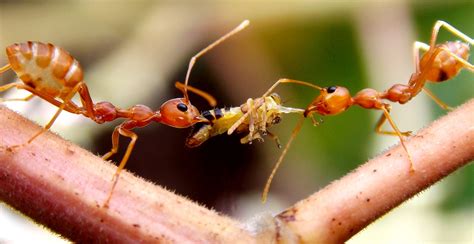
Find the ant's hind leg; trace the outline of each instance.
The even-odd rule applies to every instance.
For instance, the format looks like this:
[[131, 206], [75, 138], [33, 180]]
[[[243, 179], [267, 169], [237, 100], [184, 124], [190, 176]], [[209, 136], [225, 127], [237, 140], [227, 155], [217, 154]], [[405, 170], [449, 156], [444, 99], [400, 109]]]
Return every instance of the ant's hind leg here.
[[119, 143], [119, 138], [120, 134], [119, 133], [119, 129], [121, 125], [117, 126], [116, 126], [112, 134], [112, 146], [111, 150], [102, 156], [103, 161], [104, 160], [107, 160], [118, 151]]
[[35, 95], [37, 95], [44, 98], [45, 100], [49, 101], [54, 105], [58, 107], [58, 109], [54, 115], [46, 125], [39, 131], [35, 134], [25, 143], [21, 144], [13, 145], [6, 147], [8, 150], [17, 149], [27, 145], [31, 143], [35, 139], [42, 134], [51, 128], [57, 118], [64, 109], [69, 111], [71, 107], [70, 102], [72, 98], [79, 88], [79, 85], [76, 85], [64, 99], [63, 102], [59, 102], [48, 96], [42, 96], [42, 93], [36, 91], [30, 87], [20, 83], [11, 83], [13, 84], [8, 84], [2, 87], [0, 87], [0, 91], [2, 91], [15, 87], [19, 89], [24, 89], [32, 93], [31, 95], [25, 98], [19, 100], [27, 100], [31, 99]]
[[438, 33], [440, 28], [443, 27], [454, 35], [469, 43], [470, 45], [474, 45], [474, 40], [454, 27], [444, 21], [438, 20], [435, 24], [432, 31], [432, 35], [430, 41], [430, 47], [432, 48], [436, 45], [436, 41]]
[[436, 96], [428, 89], [424, 87], [423, 86], [423, 91], [437, 104], [443, 109], [448, 110], [453, 110], [453, 108], [446, 104], [440, 99]]
[[[3, 92], [8, 90], [14, 88], [20, 89], [20, 86], [23, 84], [20, 82], [13, 82], [15, 83], [11, 83], [1, 86], [0, 87], [0, 92]], [[0, 98], [0, 102], [18, 101], [27, 101], [31, 99], [34, 95], [32, 94], [27, 97], [23, 98], [19, 98], [7, 99]]]
[[444, 48], [440, 48], [444, 51], [459, 62], [465, 68], [472, 72], [474, 72], [474, 65], [470, 63], [466, 60], [460, 57], [454, 53], [452, 52], [448, 49], [443, 47]]
[[[375, 130], [376, 133], [385, 135], [398, 136], [398, 133], [395, 131], [388, 131], [382, 130], [382, 128], [383, 124], [387, 121], [387, 117], [386, 114], [389, 114], [391, 109], [390, 106], [385, 106], [385, 111], [386, 109], [387, 113], [382, 114], [379, 119], [376, 125]], [[406, 136], [410, 136], [412, 132], [413, 131], [406, 131], [404, 132], [399, 132], [401, 135]], [[393, 129], [393, 126], [392, 127]]]
[[390, 109], [388, 105], [385, 105], [380, 108], [382, 109], [384, 113], [384, 117], [388, 120], [395, 133], [399, 138], [402, 146], [407, 155], [410, 165], [410, 172], [414, 172], [415, 170], [414, 171], [413, 161], [411, 156], [404, 142], [403, 135], [402, 137], [402, 132], [400, 132], [397, 126], [396, 126], [389, 113]]
[[50, 129], [53, 124], [63, 110], [67, 107], [70, 102], [72, 98], [77, 92], [80, 87], [80, 84], [77, 84], [69, 93], [64, 99], [63, 101], [58, 108], [58, 109], [54, 115], [50, 120], [47, 125], [46, 125], [37, 133], [30, 138], [27, 142], [27, 144], [31, 143], [32, 141], [43, 133]]
[[17, 88], [23, 83], [19, 82], [13, 82], [15, 83], [11, 83], [1, 86], [0, 87], [0, 92], [3, 92], [15, 87], [16, 88]]
[[6, 64], [6, 65], [0, 68], [0, 74], [1, 74], [5, 72], [11, 68], [11, 65], [10, 64]]
[[33, 94], [31, 94], [23, 98], [14, 98], [4, 99], [0, 98], [0, 102], [5, 102], [20, 101], [26, 101], [24, 102], [31, 100], [35, 95]]

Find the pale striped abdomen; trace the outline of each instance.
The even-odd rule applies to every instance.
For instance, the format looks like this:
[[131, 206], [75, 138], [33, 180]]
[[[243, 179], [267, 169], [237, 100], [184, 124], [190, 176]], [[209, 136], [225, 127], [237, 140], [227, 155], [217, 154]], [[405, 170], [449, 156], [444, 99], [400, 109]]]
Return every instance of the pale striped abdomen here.
[[469, 56], [469, 48], [468, 44], [458, 41], [454, 42], [447, 42], [443, 44], [439, 44], [433, 49], [424, 54], [420, 61], [421, 70], [424, 70], [426, 79], [433, 82], [440, 82], [448, 80], [456, 76], [463, 67], [464, 66], [447, 52], [443, 50], [438, 53], [434, 60], [432, 56], [437, 48], [445, 48], [459, 57], [465, 60], [467, 60]]
[[78, 61], [73, 58], [68, 52], [61, 48], [48, 43], [35, 42], [27, 41], [29, 42], [10, 45], [6, 49], [7, 55], [12, 68], [18, 76], [26, 85], [30, 86], [36, 90], [47, 94], [53, 97], [57, 97], [64, 98], [71, 90], [75, 85], [83, 80], [83, 73]]

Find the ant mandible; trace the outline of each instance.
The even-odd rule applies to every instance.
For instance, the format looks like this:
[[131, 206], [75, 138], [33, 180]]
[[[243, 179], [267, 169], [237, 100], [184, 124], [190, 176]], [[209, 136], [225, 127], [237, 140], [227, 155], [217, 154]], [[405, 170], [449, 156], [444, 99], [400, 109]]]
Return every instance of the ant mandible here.
[[[198, 58], [228, 38], [244, 29], [249, 25], [249, 21], [245, 20], [238, 26], [202, 50], [191, 58], [186, 75], [184, 85], [176, 82], [176, 87], [183, 92], [184, 97], [171, 99], [162, 104], [159, 110], [155, 111], [144, 105], [136, 105], [126, 109], [115, 107], [111, 102], [101, 102], [94, 104], [91, 98], [87, 87], [83, 79], [83, 72], [78, 61], [73, 58], [68, 52], [61, 48], [48, 43], [30, 42], [10, 45], [5, 49], [10, 63], [0, 68], [0, 75], [11, 68], [21, 81], [0, 86], [0, 92], [13, 88], [28, 90], [32, 94], [24, 98], [5, 100], [9, 101], [28, 101], [35, 95], [59, 108], [55, 114], [43, 128], [29, 139], [26, 143], [7, 147], [7, 149], [18, 148], [28, 144], [51, 127], [59, 115], [63, 110], [88, 117], [99, 124], [112, 121], [119, 118], [127, 119], [115, 128], [112, 135], [112, 149], [102, 157], [105, 161], [118, 151], [120, 135], [130, 138], [131, 140], [121, 161], [112, 179], [113, 183], [103, 206], [107, 208], [121, 171], [124, 167], [132, 151], [138, 136], [130, 130], [137, 127], [143, 127], [153, 122], [161, 123], [176, 128], [187, 128], [198, 122], [204, 122], [208, 120], [199, 114], [199, 110], [191, 104], [188, 95], [188, 90], [197, 94], [206, 99], [212, 107], [217, 103], [212, 96], [201, 90], [188, 86], [191, 71]], [[82, 107], [78, 106], [71, 100], [76, 93], [79, 93]]]
[[[285, 83], [296, 83], [311, 86], [319, 90], [321, 94], [315, 98], [306, 109], [302, 117], [298, 122], [293, 131], [289, 140], [285, 146], [266, 183], [262, 196], [262, 201], [265, 202], [267, 197], [272, 180], [275, 174], [287, 152], [293, 140], [300, 130], [305, 118], [310, 117], [316, 127], [320, 123], [313, 118], [314, 113], [322, 115], [336, 115], [346, 110], [351, 106], [356, 105], [368, 109], [375, 109], [382, 110], [383, 113], [378, 121], [375, 129], [376, 133], [390, 135], [395, 135], [399, 137], [402, 146], [408, 157], [410, 164], [410, 172], [414, 172], [413, 162], [410, 154], [404, 142], [403, 136], [409, 136], [411, 132], [401, 132], [396, 125], [390, 115], [390, 104], [384, 103], [383, 99], [404, 104], [405, 104], [418, 94], [422, 90], [426, 92], [439, 106], [445, 109], [451, 109], [445, 104], [424, 86], [426, 81], [437, 82], [447, 81], [457, 75], [462, 68], [467, 68], [470, 72], [474, 71], [474, 66], [467, 61], [469, 54], [469, 46], [474, 44], [472, 39], [444, 21], [437, 21], [433, 28], [429, 45], [419, 42], [414, 42], [413, 54], [415, 66], [415, 71], [411, 76], [407, 85], [401, 84], [396, 84], [384, 92], [379, 92], [373, 89], [369, 88], [361, 90], [352, 98], [347, 88], [339, 86], [332, 86], [324, 88], [318, 87], [305, 82], [283, 79], [277, 81], [263, 96], [267, 95], [280, 84]], [[438, 33], [441, 27], [443, 27], [456, 36], [469, 44], [458, 41], [454, 42], [448, 42], [441, 44], [436, 44]], [[248, 112], [228, 130], [228, 134], [232, 133], [248, 115], [251, 112]], [[394, 131], [383, 131], [381, 128], [387, 119]], [[424, 54], [420, 60], [419, 53], [420, 50], [425, 50]]]

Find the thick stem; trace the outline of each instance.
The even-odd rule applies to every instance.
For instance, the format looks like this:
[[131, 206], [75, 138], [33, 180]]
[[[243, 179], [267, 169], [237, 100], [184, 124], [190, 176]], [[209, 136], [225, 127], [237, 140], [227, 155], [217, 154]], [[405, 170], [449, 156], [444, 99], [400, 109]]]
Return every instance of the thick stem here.
[[308, 198], [301, 201], [277, 216], [282, 225], [292, 230], [298, 240], [308, 243], [342, 243], [378, 218], [408, 199], [474, 159], [474, 100], [470, 100], [465, 104], [437, 121], [414, 136], [408, 139], [406, 145], [413, 159], [415, 172], [410, 173], [410, 165], [405, 151], [399, 146], [393, 148], [366, 163], [341, 179], [336, 181]]
[[[48, 132], [43, 134], [27, 146], [9, 151], [0, 151], [0, 199], [40, 223], [59, 233], [65, 237], [78, 242], [121, 242], [128, 243], [143, 242], [148, 243], [160, 241], [181, 243], [198, 242], [222, 242], [229, 243], [239, 239], [242, 243], [248, 243], [254, 240], [237, 222], [150, 183], [127, 172], [122, 172], [108, 209], [102, 207], [112, 183], [111, 179], [115, 171], [115, 166], [102, 160], [89, 152]], [[11, 111], [0, 106], [0, 145], [5, 146], [24, 143], [41, 128]]]

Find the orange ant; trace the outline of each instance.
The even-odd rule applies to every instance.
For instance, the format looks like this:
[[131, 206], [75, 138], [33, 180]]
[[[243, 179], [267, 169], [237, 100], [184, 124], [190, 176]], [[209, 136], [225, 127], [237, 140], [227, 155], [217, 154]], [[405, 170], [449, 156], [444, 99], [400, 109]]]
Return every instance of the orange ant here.
[[[135, 105], [128, 109], [121, 109], [108, 102], [93, 103], [86, 85], [83, 79], [83, 73], [78, 61], [73, 58], [68, 52], [61, 48], [53, 45], [30, 41], [26, 43], [14, 44], [6, 48], [9, 63], [0, 69], [0, 75], [11, 68], [22, 81], [0, 86], [0, 92], [13, 88], [28, 90], [32, 94], [24, 98], [8, 100], [27, 101], [36, 95], [59, 108], [52, 118], [43, 129], [31, 137], [26, 143], [7, 147], [7, 149], [20, 147], [28, 144], [51, 127], [56, 119], [63, 110], [73, 113], [82, 115], [91, 119], [100, 124], [122, 118], [126, 119], [123, 123], [115, 127], [112, 136], [112, 149], [102, 157], [105, 161], [118, 151], [120, 135], [130, 138], [131, 140], [121, 161], [112, 179], [113, 183], [103, 207], [107, 207], [119, 177], [120, 172], [124, 167], [132, 151], [138, 136], [130, 130], [137, 127], [143, 127], [153, 122], [161, 123], [176, 128], [187, 128], [198, 122], [207, 122], [208, 120], [199, 114], [199, 110], [191, 104], [188, 95], [188, 90], [197, 94], [206, 99], [212, 107], [217, 103], [212, 96], [205, 92], [187, 85], [193, 67], [198, 58], [225, 40], [248, 26], [249, 21], [245, 20], [237, 27], [208, 46], [192, 57], [189, 63], [184, 84], [176, 83], [176, 87], [183, 92], [184, 97], [171, 99], [162, 104], [159, 110], [155, 111], [144, 105]], [[79, 93], [81, 102], [83, 107], [79, 107], [71, 100], [76, 93]]]
[[[469, 54], [469, 46], [474, 44], [472, 39], [444, 21], [437, 21], [433, 28], [429, 46], [420, 42], [415, 42], [413, 52], [415, 64], [415, 73], [412, 74], [407, 85], [400, 84], [396, 84], [384, 92], [379, 92], [371, 88], [367, 88], [359, 91], [353, 98], [345, 87], [337, 86], [332, 86], [324, 88], [318, 87], [309, 83], [305, 84], [319, 90], [320, 94], [308, 105], [302, 117], [298, 122], [293, 131], [290, 138], [281, 154], [270, 175], [266, 183], [262, 196], [262, 201], [265, 202], [267, 197], [272, 180], [275, 174], [287, 152], [293, 140], [300, 130], [305, 118], [310, 117], [316, 127], [320, 123], [313, 118], [314, 114], [317, 113], [323, 116], [328, 115], [335, 115], [347, 110], [350, 106], [357, 105], [366, 109], [375, 109], [382, 110], [383, 113], [378, 121], [375, 129], [376, 133], [398, 136], [401, 144], [408, 157], [410, 164], [410, 172], [414, 172], [413, 162], [410, 154], [404, 142], [403, 136], [409, 136], [411, 132], [400, 132], [390, 115], [390, 104], [384, 103], [384, 99], [402, 104], [408, 102], [422, 90], [426, 92], [439, 106], [445, 109], [451, 109], [426, 88], [424, 88], [426, 81], [441, 82], [452, 78], [457, 75], [463, 67], [474, 72], [474, 66], [467, 61]], [[444, 27], [449, 31], [456, 36], [467, 42], [468, 44], [459, 41], [440, 44], [435, 44], [440, 27]], [[266, 96], [270, 93], [281, 83], [296, 83], [301, 84], [306, 82], [297, 81], [285, 79], [280, 79], [262, 96]], [[228, 134], [232, 134], [251, 112], [252, 108], [243, 116], [228, 130]], [[384, 131], [380, 128], [388, 119], [393, 131]], [[420, 60], [419, 54], [420, 49], [426, 51]]]

